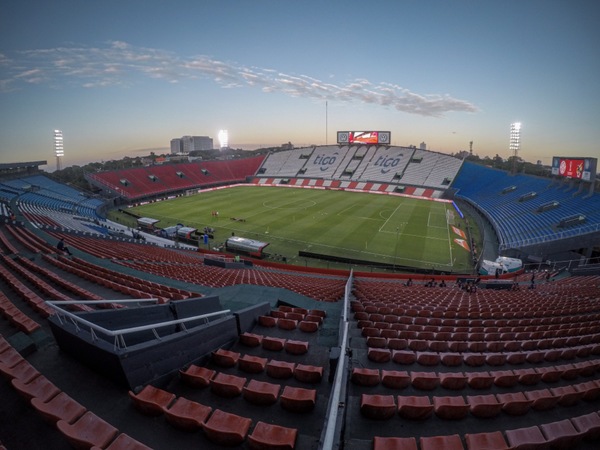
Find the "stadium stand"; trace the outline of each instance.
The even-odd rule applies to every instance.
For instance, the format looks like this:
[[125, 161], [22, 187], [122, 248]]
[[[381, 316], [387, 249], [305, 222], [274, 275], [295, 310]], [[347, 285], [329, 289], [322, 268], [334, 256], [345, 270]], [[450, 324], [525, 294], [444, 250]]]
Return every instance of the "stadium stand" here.
[[91, 184], [102, 190], [107, 194], [121, 196], [130, 200], [158, 196], [162, 196], [187, 190], [243, 182], [249, 177], [255, 175], [264, 158], [261, 156], [228, 161], [207, 161], [182, 164], [172, 164], [161, 166], [154, 166], [96, 173], [87, 173], [86, 178]]
[[[18, 197], [24, 222], [0, 223], [0, 398], [0, 439], [6, 448], [207, 448], [329, 448], [326, 437], [331, 428], [337, 430], [337, 443], [353, 450], [400, 448], [414, 449], [549, 448], [594, 449], [600, 437], [600, 300], [598, 276], [568, 277], [550, 282], [534, 276], [536, 290], [502, 291], [488, 289], [466, 292], [449, 278], [449, 287], [426, 287], [423, 279], [407, 287], [403, 279], [361, 274], [304, 272], [299, 269], [261, 266], [231, 269], [205, 265], [202, 253], [111, 237], [68, 218], [84, 213], [76, 208], [82, 201], [35, 177], [5, 185], [15, 196], [5, 198], [14, 204]], [[238, 316], [236, 338], [230, 345], [219, 347], [153, 382], [130, 389], [117, 385], [58, 347], [46, 318], [55, 312], [44, 300], [55, 299], [78, 301], [71, 312], [121, 308], [113, 300], [154, 298], [169, 305], [217, 291]], [[440, 155], [415, 151], [403, 172], [417, 181], [412, 194], [445, 189], [444, 180], [453, 178], [460, 195], [485, 211], [496, 225], [520, 208], [529, 208], [556, 199], [560, 207], [534, 214], [534, 218], [575, 205], [573, 211], [595, 201], [593, 196], [584, 200], [553, 186], [542, 186], [527, 178], [491, 174], [486, 184], [477, 177], [469, 178], [469, 164], [442, 171], [448, 162]], [[177, 189], [243, 181], [257, 173], [262, 159], [252, 161], [216, 162], [147, 168], [138, 183], [167, 184]], [[326, 181], [348, 189], [377, 190], [388, 182], [363, 179], [386, 149], [352, 147], [353, 161], [370, 162], [356, 179]], [[315, 162], [318, 154], [331, 155], [340, 148], [331, 146], [327, 150], [315, 149], [310, 158], [291, 162], [292, 152], [269, 167]], [[74, 255], [58, 254], [54, 242], [63, 237]], [[325, 186], [323, 177], [294, 178], [310, 186]], [[330, 411], [338, 411], [343, 424], [330, 426]], [[514, 279], [527, 287], [531, 274], [521, 274]], [[523, 193], [537, 191], [537, 197], [518, 202]], [[261, 306], [255, 316], [245, 316], [247, 308]], [[93, 220], [96, 207], [86, 204], [88, 217]], [[11, 210], [3, 203], [3, 217], [11, 217]], [[138, 195], [155, 192], [147, 186]], [[594, 221], [594, 211], [584, 213]], [[347, 327], [348, 341], [342, 340]]]
[[[511, 175], [505, 172], [466, 162], [456, 178], [453, 187], [458, 190], [457, 197], [463, 199], [476, 206], [492, 223], [498, 234], [501, 249], [510, 249], [584, 235], [597, 231], [600, 221], [600, 198], [597, 194], [587, 198], [582, 195], [575, 195], [576, 188], [554, 183], [547, 179], [521, 174]], [[561, 220], [567, 217], [585, 215], [585, 222], [562, 228], [558, 226]], [[558, 202], [557, 208], [539, 211], [540, 207], [549, 202]], [[527, 201], [519, 201], [522, 196], [531, 192], [537, 192], [536, 196]]]

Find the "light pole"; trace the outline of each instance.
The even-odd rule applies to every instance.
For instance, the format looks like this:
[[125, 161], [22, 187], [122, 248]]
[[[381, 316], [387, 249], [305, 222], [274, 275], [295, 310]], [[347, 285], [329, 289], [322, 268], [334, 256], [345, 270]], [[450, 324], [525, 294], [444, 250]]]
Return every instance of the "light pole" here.
[[56, 159], [56, 171], [61, 170], [61, 159], [64, 155], [63, 134], [61, 130], [55, 129], [54, 132], [54, 147]]
[[510, 134], [509, 149], [512, 154], [513, 159], [512, 170], [512, 174], [516, 173], [518, 153], [519, 153], [521, 142], [520, 136], [521, 130], [521, 122], [516, 122], [511, 124], [510, 129]]

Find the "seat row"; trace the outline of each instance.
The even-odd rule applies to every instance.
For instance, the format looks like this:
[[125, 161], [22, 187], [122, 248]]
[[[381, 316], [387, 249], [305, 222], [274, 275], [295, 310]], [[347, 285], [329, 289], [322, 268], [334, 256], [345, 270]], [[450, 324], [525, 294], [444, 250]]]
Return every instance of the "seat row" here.
[[[596, 340], [600, 335], [564, 338], [532, 340], [489, 341], [481, 340], [465, 341], [461, 340], [455, 341], [440, 339], [443, 336], [435, 336], [439, 339], [429, 339], [407, 338], [405, 333], [415, 333], [413, 332], [402, 332], [395, 334], [394, 330], [383, 330], [379, 336], [366, 336], [366, 343], [368, 347], [395, 350], [402, 350], [444, 352], [506, 352], [511, 353], [523, 351], [547, 351], [551, 350], [574, 353], [578, 356], [593, 354], [600, 352], [600, 343], [591, 341]], [[393, 336], [404, 336], [402, 337], [391, 337]]]
[[11, 324], [24, 333], [29, 334], [42, 327], [41, 325], [32, 319], [18, 308], [8, 299], [4, 293], [0, 292], [0, 312]]
[[284, 330], [293, 330], [298, 329], [304, 332], [311, 333], [317, 331], [322, 319], [318, 316], [311, 316], [311, 318], [304, 318], [301, 320], [297, 320], [285, 317], [289, 314], [296, 314], [294, 313], [279, 313], [276, 311], [272, 311], [271, 314], [282, 315], [282, 317], [277, 317], [273, 315], [266, 316], [262, 315], [258, 317], [258, 324], [261, 326], [270, 328], [277, 327]]
[[[498, 431], [478, 433], [468, 433], [464, 435], [464, 440], [467, 450], [506, 450], [510, 448], [515, 450], [556, 448], [565, 449], [572, 448], [584, 439], [593, 440], [600, 438], [600, 415], [595, 412], [571, 418], [534, 426]], [[423, 437], [419, 438], [419, 450], [465, 450], [462, 439], [458, 434]], [[376, 436], [373, 440], [373, 450], [418, 450], [416, 438], [412, 437], [386, 437]]]
[[50, 270], [37, 264], [33, 261], [18, 255], [15, 260], [32, 271], [40, 274], [54, 283], [66, 289], [75, 294], [77, 298], [91, 300], [102, 300], [102, 297], [89, 291], [78, 284], [69, 281]]
[[119, 433], [118, 429], [88, 410], [61, 390], [33, 367], [3, 339], [0, 338], [0, 373], [11, 381], [12, 386], [25, 400], [29, 402], [44, 420], [56, 426], [70, 444], [76, 448], [88, 448], [112, 450], [149, 450], [150, 448], [123, 433]]
[[[285, 361], [269, 360], [256, 361], [252, 356], [246, 364], [239, 366], [242, 371], [253, 374], [262, 372], [266, 367], [266, 372], [271, 378], [278, 379], [287, 379], [293, 377], [297, 380], [304, 383], [313, 384], [319, 383], [322, 379], [323, 371], [322, 367], [300, 364]], [[217, 376], [223, 376], [227, 375], [205, 367], [192, 364], [185, 370], [180, 370], [181, 379], [191, 386], [198, 387], [204, 387], [211, 386]], [[241, 380], [233, 383], [238, 386], [241, 384], [240, 389], [245, 383], [247, 378], [232, 375], [228, 375], [230, 380]]]
[[542, 341], [549, 346], [572, 346], [584, 343], [600, 343], [600, 326], [580, 327], [565, 325], [556, 325], [554, 330], [552, 326], [520, 327], [518, 332], [516, 328], [495, 328], [495, 332], [483, 332], [483, 328], [449, 327], [438, 327], [417, 325], [391, 324], [384, 322], [361, 321], [357, 321], [357, 326], [360, 330], [363, 337], [375, 337], [432, 340], [455, 342], [493, 342], [534, 341], [523, 346], [533, 347], [537, 342]]
[[600, 361], [585, 361], [577, 363], [543, 367], [508, 370], [465, 372], [442, 372], [438, 373], [432, 372], [384, 370], [365, 368], [353, 368], [351, 375], [351, 381], [358, 386], [371, 387], [381, 384], [387, 388], [396, 389], [402, 389], [412, 385], [415, 389], [432, 390], [440, 386], [446, 389], [459, 390], [467, 387], [480, 390], [489, 389], [494, 385], [500, 387], [513, 387], [519, 384], [526, 386], [533, 386], [540, 382], [549, 383], [554, 383], [560, 380], [573, 380], [580, 376], [592, 376], [600, 370]]
[[365, 417], [378, 420], [389, 419], [398, 413], [402, 418], [420, 420], [430, 417], [434, 411], [440, 419], [455, 420], [465, 418], [469, 412], [475, 417], [482, 418], [490, 418], [498, 416], [502, 412], [515, 416], [524, 415], [531, 409], [542, 411], [551, 409], [557, 405], [564, 406], [573, 406], [581, 400], [592, 401], [600, 398], [600, 385], [596, 380], [582, 383], [546, 389], [528, 391], [478, 395], [454, 396], [401, 396], [374, 394], [361, 394], [360, 410]]
[[535, 327], [542, 326], [547, 327], [561, 325], [585, 324], [592, 325], [596, 323], [600, 318], [600, 314], [571, 315], [565, 316], [557, 316], [522, 319], [451, 319], [435, 317], [414, 316], [403, 314], [403, 309], [399, 308], [395, 309], [388, 313], [386, 309], [376, 308], [385, 312], [386, 314], [378, 312], [356, 311], [353, 316], [356, 321], [366, 320], [374, 322], [386, 322], [391, 324], [416, 325], [438, 327], [453, 327], [451, 328], [463, 327], [469, 331], [469, 328], [481, 328], [486, 332], [492, 332], [492, 328], [504, 328], [511, 329], [521, 327]]
[[[223, 411], [219, 409], [214, 410], [209, 406], [181, 397], [176, 398], [176, 394], [148, 385], [136, 394], [129, 390], [129, 395], [135, 407], [145, 415], [156, 416], [164, 414], [167, 422], [177, 428], [189, 431], [203, 430], [207, 438], [214, 443], [225, 446], [234, 446], [242, 444], [248, 438], [248, 446], [253, 449], [267, 449], [271, 448], [290, 449], [295, 448], [298, 430], [258, 421], [251, 435], [247, 435], [252, 424], [252, 419]], [[286, 392], [282, 393], [282, 406], [284, 406], [283, 399]]]
[[[244, 345], [250, 347], [256, 347], [260, 345], [263, 349], [271, 351], [280, 351], [285, 350], [286, 353], [293, 355], [302, 355], [307, 353], [309, 349], [309, 343], [306, 341], [287, 339], [258, 335], [246, 332], [240, 335], [240, 342]], [[247, 355], [241, 355], [239, 352], [231, 351], [220, 348], [212, 353], [212, 361], [216, 364], [222, 367], [233, 367], [241, 358], [243, 363], [252, 359]], [[257, 357], [253, 357], [257, 361], [262, 360]]]
[[47, 317], [54, 312], [45, 302], [40, 296], [30, 289], [16, 277], [7, 269], [3, 266], [0, 265], [0, 278], [2, 278], [29, 306], [43, 317]]
[[386, 363], [390, 361], [403, 365], [410, 365], [416, 363], [425, 366], [436, 366], [440, 363], [446, 366], [459, 366], [463, 364], [472, 367], [490, 366], [519, 365], [526, 362], [534, 364], [545, 362], [555, 362], [561, 360], [572, 360], [578, 357], [587, 357], [591, 355], [600, 355], [600, 344], [595, 344], [591, 346], [586, 346], [564, 349], [518, 352], [436, 352], [405, 350], [391, 350], [387, 348], [368, 348], [367, 356], [370, 361], [377, 363]]
[[522, 309], [528, 299], [524, 297], [512, 303], [505, 302], [502, 307], [482, 307], [476, 303], [460, 306], [445, 305], [440, 303], [419, 308], [414, 302], [408, 307], [405, 302], [392, 302], [378, 306], [362, 302], [351, 303], [352, 312], [370, 312], [383, 314], [388, 313], [395, 314], [399, 316], [426, 317], [445, 319], [496, 320], [507, 319], [530, 319], [554, 316], [567, 316], [594, 313], [598, 312], [597, 306], [590, 304], [586, 306], [571, 302], [553, 302], [544, 297], [538, 307]]

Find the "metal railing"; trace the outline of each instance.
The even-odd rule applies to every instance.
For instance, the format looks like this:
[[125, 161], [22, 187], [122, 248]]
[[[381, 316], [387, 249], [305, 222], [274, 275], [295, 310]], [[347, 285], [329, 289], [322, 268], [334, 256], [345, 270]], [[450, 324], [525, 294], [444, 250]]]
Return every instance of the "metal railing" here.
[[84, 304], [88, 305], [112, 303], [120, 304], [139, 303], [156, 303], [158, 299], [135, 299], [131, 300], [113, 300], [109, 301], [105, 300], [83, 301], [45, 301], [49, 306], [57, 311], [57, 318], [61, 324], [65, 323], [67, 317], [74, 324], [77, 332], [82, 330], [81, 326], [88, 327], [93, 341], [99, 341], [98, 332], [110, 337], [114, 338], [113, 345], [114, 350], [127, 348], [125, 340], [125, 335], [143, 331], [151, 330], [157, 340], [161, 339], [156, 329], [175, 325], [180, 325], [182, 331], [187, 331], [185, 324], [192, 321], [205, 320], [208, 324], [210, 318], [231, 313], [230, 309], [185, 318], [153, 323], [134, 327], [130, 327], [116, 330], [110, 330], [92, 322], [64, 309], [60, 305]]
[[344, 301], [341, 324], [340, 355], [333, 383], [333, 388], [329, 403], [325, 426], [325, 434], [322, 441], [321, 450], [333, 450], [336, 440], [341, 438], [336, 435], [338, 420], [342, 406], [340, 400], [346, 373], [346, 362], [348, 339], [348, 320], [349, 298], [352, 290], [353, 278], [353, 274], [351, 270], [345, 289]]

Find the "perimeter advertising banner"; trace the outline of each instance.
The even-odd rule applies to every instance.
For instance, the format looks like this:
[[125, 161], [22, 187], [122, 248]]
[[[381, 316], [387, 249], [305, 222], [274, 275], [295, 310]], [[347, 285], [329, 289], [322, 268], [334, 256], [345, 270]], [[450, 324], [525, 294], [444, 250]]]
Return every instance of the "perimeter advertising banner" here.
[[338, 144], [373, 144], [390, 145], [391, 139], [391, 132], [387, 131], [337, 131], [337, 140]]

